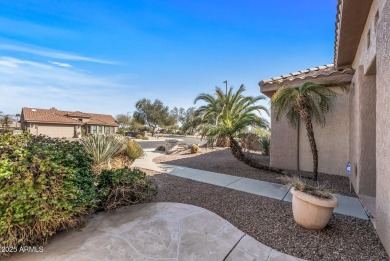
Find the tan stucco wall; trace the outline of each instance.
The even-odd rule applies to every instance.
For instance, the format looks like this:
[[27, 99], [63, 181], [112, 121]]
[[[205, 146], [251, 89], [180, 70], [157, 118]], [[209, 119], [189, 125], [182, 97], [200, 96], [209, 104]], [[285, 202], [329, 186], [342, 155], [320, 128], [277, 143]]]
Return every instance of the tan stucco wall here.
[[375, 153], [376, 147], [375, 143], [376, 137], [375, 131], [376, 123], [376, 75], [365, 75], [363, 66], [359, 66], [356, 71], [351, 87], [350, 96], [350, 105], [349, 112], [350, 128], [349, 161], [350, 159], [352, 169], [351, 180], [357, 194], [375, 196], [376, 192], [376, 160]]
[[351, 173], [350, 178], [356, 193], [358, 193], [358, 185], [357, 164], [357, 160], [358, 162], [357, 156], [359, 148], [358, 145], [358, 138], [359, 134], [358, 119], [359, 118], [356, 112], [358, 111], [359, 105], [359, 93], [360, 89], [358, 85], [358, 77], [359, 71], [357, 71], [353, 79], [350, 87], [349, 98], [349, 139], [349, 160], [351, 164]]
[[390, 253], [390, 101], [390, 16], [390, 0], [387, 1], [380, 13], [380, 17], [378, 25], [377, 40], [377, 77], [376, 132], [376, 152], [377, 192], [376, 203], [377, 225], [377, 231], [384, 246], [388, 253]]
[[297, 151], [298, 147], [297, 140], [297, 134], [298, 136], [297, 128], [290, 127], [285, 116], [280, 121], [276, 121], [274, 114], [271, 109], [271, 141], [270, 162], [271, 166], [273, 166], [285, 169], [296, 170], [298, 167], [298, 158]]
[[73, 138], [75, 135], [75, 125], [69, 125], [49, 124], [44, 124], [40, 123], [38, 124], [34, 124], [34, 128], [30, 128], [30, 133], [36, 135], [44, 135], [55, 138], [64, 138], [62, 137], [69, 138]]
[[[354, 62], [353, 60], [352, 68], [357, 69], [360, 65], [364, 65], [364, 72], [366, 73], [369, 69], [374, 62], [375, 64], [375, 56], [377, 48], [376, 46], [376, 42], [377, 28], [375, 28], [375, 17], [379, 9], [380, 14], [387, 0], [374, 0], [371, 6], [371, 9], [367, 18], [364, 30], [363, 31], [355, 57]], [[370, 31], [370, 46], [368, 49], [368, 31]]]
[[[326, 117], [327, 121], [325, 127], [322, 128], [315, 123], [313, 123], [315, 136], [319, 157], [319, 162], [318, 171], [324, 173], [340, 175], [346, 175], [345, 166], [348, 161], [349, 141], [349, 128], [348, 111], [349, 101], [348, 94], [343, 93], [336, 89], [332, 89], [341, 94], [336, 98], [333, 110], [328, 113]], [[301, 121], [299, 129], [299, 170], [312, 171], [313, 169], [313, 158], [312, 156], [305, 126]]]

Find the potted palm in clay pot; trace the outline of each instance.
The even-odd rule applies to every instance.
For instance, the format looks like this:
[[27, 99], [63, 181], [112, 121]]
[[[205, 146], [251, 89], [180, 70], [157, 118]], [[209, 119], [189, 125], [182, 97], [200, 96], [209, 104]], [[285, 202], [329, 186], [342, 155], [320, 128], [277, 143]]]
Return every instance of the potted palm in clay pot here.
[[292, 204], [293, 214], [295, 222], [304, 227], [310, 229], [317, 230], [321, 230], [325, 228], [329, 221], [332, 215], [334, 208], [338, 206], [338, 201], [336, 197], [329, 192], [317, 187], [312, 186], [306, 183], [302, 180], [297, 178], [289, 178], [288, 182], [291, 187], [291, 192], [293, 196], [292, 200]]

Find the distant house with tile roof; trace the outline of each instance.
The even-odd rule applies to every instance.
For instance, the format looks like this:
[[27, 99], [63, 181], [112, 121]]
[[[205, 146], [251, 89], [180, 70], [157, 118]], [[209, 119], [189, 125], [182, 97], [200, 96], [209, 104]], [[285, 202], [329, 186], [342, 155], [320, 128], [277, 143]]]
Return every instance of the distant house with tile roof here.
[[78, 137], [81, 135], [83, 128], [85, 133], [102, 134], [111, 134], [116, 132], [119, 125], [111, 115], [91, 113], [86, 113], [78, 111], [62, 111], [55, 108], [47, 109], [31, 108], [23, 107], [20, 120], [22, 129], [29, 132], [34, 135], [46, 135], [50, 137], [65, 138], [73, 138]]

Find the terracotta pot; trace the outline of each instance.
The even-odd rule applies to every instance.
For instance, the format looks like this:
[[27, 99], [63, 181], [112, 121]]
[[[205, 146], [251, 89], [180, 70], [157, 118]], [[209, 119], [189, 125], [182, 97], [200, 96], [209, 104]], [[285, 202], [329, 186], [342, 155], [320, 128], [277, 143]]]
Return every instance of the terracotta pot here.
[[326, 227], [332, 215], [334, 208], [338, 206], [338, 200], [334, 195], [332, 199], [322, 199], [291, 188], [291, 192], [293, 196], [292, 203], [293, 212], [294, 220], [300, 225], [306, 228], [316, 230], [321, 230]]

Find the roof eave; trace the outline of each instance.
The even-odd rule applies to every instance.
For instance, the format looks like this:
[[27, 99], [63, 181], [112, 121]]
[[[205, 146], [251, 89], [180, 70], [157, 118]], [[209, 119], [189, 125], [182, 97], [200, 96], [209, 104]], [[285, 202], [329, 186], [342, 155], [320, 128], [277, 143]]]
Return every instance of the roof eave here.
[[359, 44], [373, 0], [338, 0], [336, 20], [335, 31], [334, 60], [335, 68], [351, 66], [354, 60]]
[[350, 70], [343, 73], [335, 73], [328, 75], [322, 75], [315, 77], [308, 77], [303, 79], [299, 78], [292, 80], [285, 80], [281, 82], [267, 82], [261, 81], [259, 84], [261, 92], [266, 96], [271, 97], [278, 89], [282, 87], [291, 88], [297, 88], [303, 84], [307, 82], [312, 82], [318, 84], [323, 84], [331, 82], [336, 82], [340, 84], [347, 84], [351, 83], [354, 74], [354, 70]]
[[82, 125], [82, 123], [76, 122], [61, 122], [47, 121], [31, 120], [26, 120], [25, 118], [24, 122], [29, 123], [33, 123], [48, 124], [52, 124], [69, 125]]

